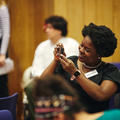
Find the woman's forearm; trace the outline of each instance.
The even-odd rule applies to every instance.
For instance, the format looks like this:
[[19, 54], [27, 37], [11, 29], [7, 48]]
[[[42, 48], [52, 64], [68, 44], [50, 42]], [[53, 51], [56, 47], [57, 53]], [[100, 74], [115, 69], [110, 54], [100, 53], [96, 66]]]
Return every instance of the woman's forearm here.
[[84, 77], [84, 75], [80, 75], [77, 79], [77, 81], [80, 85], [86, 92], [86, 93], [96, 100], [98, 101], [102, 101], [106, 100], [112, 96], [117, 90], [117, 85], [113, 82], [109, 80], [105, 80], [100, 84], [102, 85], [98, 85], [92, 81]]
[[58, 63], [56, 60], [53, 60], [51, 64], [44, 70], [40, 77], [43, 77], [50, 74], [54, 74], [53, 73]]

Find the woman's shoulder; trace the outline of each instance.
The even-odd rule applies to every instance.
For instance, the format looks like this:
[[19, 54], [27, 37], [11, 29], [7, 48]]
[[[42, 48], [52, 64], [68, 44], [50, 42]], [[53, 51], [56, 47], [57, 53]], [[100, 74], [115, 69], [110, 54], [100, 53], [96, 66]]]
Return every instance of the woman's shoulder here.
[[102, 68], [104, 72], [108, 73], [114, 71], [119, 71], [119, 70], [116, 66], [111, 63], [109, 63], [103, 62], [101, 66], [101, 70]]
[[99, 70], [101, 71], [103, 80], [108, 80], [112, 81], [118, 85], [119, 90], [118, 91], [120, 90], [120, 70], [114, 65], [110, 63], [103, 63], [103, 64]]

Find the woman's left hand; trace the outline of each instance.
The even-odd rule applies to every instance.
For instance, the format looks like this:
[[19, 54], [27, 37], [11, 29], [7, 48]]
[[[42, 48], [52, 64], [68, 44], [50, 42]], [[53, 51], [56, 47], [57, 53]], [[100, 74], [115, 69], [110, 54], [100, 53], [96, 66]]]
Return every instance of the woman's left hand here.
[[76, 65], [72, 62], [74, 61], [70, 61], [72, 60], [66, 58], [65, 56], [61, 54], [59, 59], [61, 64], [62, 64], [62, 66], [64, 70], [72, 75], [74, 74], [74, 72], [78, 69], [74, 66]]

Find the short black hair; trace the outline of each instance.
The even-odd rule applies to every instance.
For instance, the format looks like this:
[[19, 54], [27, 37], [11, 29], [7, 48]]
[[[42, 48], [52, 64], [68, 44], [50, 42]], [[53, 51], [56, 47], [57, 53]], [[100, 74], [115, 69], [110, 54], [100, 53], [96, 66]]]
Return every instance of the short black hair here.
[[84, 28], [82, 30], [82, 34], [84, 37], [89, 36], [92, 41], [93, 44], [96, 49], [97, 53], [102, 57], [107, 57], [111, 56], [114, 52], [117, 46], [117, 38], [116, 38], [114, 33], [107, 27], [103, 25], [98, 26], [92, 23], [91, 22], [88, 26], [84, 26]]
[[60, 30], [62, 32], [62, 36], [66, 36], [67, 34], [67, 22], [63, 17], [59, 16], [51, 16], [45, 20], [45, 24], [50, 24], [54, 27], [53, 28]]

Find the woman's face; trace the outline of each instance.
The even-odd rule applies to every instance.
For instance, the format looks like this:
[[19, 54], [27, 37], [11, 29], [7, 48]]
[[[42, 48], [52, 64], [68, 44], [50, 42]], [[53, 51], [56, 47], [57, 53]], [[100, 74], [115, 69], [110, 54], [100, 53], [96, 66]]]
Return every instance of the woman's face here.
[[97, 65], [95, 64], [99, 61], [98, 60], [99, 55], [98, 55], [94, 46], [89, 36], [88, 36], [84, 37], [84, 38], [79, 47], [79, 60], [87, 65], [92, 66]]

